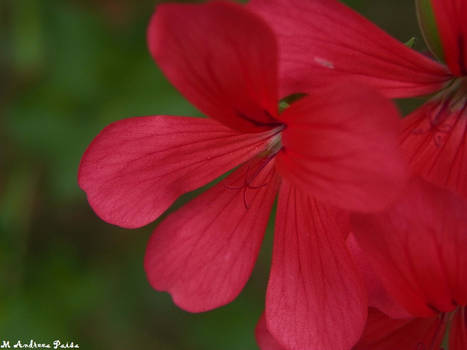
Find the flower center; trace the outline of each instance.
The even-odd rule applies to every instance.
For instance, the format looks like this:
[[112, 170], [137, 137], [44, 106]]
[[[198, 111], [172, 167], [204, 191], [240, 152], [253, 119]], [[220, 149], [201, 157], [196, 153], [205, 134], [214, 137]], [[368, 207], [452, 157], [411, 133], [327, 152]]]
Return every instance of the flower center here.
[[265, 151], [263, 151], [259, 156], [263, 155], [266, 157], [273, 157], [281, 150], [282, 146], [282, 132], [285, 128], [285, 125], [281, 125], [281, 126], [275, 129], [275, 133], [271, 136], [269, 143]]
[[456, 112], [460, 110], [465, 110], [467, 103], [467, 77], [461, 77], [453, 80], [451, 84], [446, 88], [439, 93], [435, 98], [441, 99], [441, 102], [447, 106], [451, 112]]
[[446, 343], [449, 339], [449, 334], [452, 322], [457, 313], [460, 313], [462, 317], [464, 317], [465, 307], [459, 307], [454, 310], [450, 312], [444, 312], [439, 314], [436, 321], [433, 326], [428, 332], [423, 340], [417, 343], [417, 348], [414, 350], [439, 350], [443, 343]]
[[467, 103], [467, 77], [461, 77], [463, 78], [458, 78], [456, 84], [457, 82], [457, 89], [452, 98], [451, 107], [452, 111], [461, 110], [465, 110]]
[[420, 121], [420, 126], [412, 132], [418, 134], [422, 134], [431, 133], [437, 147], [442, 146], [456, 125], [461, 125], [467, 118], [467, 77], [453, 79], [450, 84], [431, 99], [430, 103], [426, 108], [425, 114], [428, 118]]
[[274, 168], [270, 164], [274, 157], [278, 154], [282, 147], [281, 136], [281, 132], [286, 126], [282, 125], [272, 130], [272, 135], [266, 149], [248, 161], [235, 171], [237, 173], [230, 185], [224, 185], [225, 188], [231, 190], [243, 191], [243, 199], [246, 210], [249, 208], [249, 202], [247, 196], [248, 190], [255, 190], [267, 186], [274, 177]]

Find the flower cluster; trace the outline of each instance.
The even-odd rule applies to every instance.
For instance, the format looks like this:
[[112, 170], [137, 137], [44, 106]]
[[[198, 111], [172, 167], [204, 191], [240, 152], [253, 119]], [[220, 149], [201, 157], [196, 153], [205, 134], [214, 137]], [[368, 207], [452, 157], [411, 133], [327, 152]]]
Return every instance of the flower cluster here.
[[[415, 51], [396, 40], [337, 0], [252, 0], [245, 6], [225, 1], [214, 1], [203, 4], [164, 4], [157, 7], [148, 27], [148, 44], [152, 57], [171, 83], [208, 118], [180, 117], [162, 115], [130, 118], [110, 124], [92, 142], [80, 162], [79, 182], [95, 212], [105, 221], [126, 228], [139, 228], [157, 219], [179, 196], [222, 178], [196, 198], [167, 216], [156, 228], [148, 244], [144, 264], [149, 282], [156, 290], [169, 292], [177, 306], [191, 312], [207, 311], [229, 303], [242, 291], [253, 269], [276, 198], [274, 245], [265, 309], [255, 332], [261, 350], [439, 350], [447, 332], [450, 350], [467, 350], [467, 115], [467, 0], [417, 0], [419, 19], [428, 46], [443, 64]], [[403, 120], [390, 98], [426, 95], [433, 96], [421, 107]]]

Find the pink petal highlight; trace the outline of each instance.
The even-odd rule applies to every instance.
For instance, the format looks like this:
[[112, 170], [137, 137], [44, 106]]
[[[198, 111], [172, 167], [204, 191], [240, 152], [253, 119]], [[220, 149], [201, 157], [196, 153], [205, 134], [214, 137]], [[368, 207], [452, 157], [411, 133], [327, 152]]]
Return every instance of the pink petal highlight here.
[[78, 178], [80, 187], [86, 192], [90, 204], [98, 216], [109, 223], [128, 228], [140, 227], [153, 221], [165, 211], [178, 196], [208, 183], [259, 152], [267, 146], [271, 133], [243, 134], [234, 131], [214, 121], [202, 118], [156, 116], [125, 119], [111, 124], [100, 133], [89, 146], [81, 161]]
[[252, 0], [248, 6], [265, 18], [278, 35], [281, 54], [281, 96], [286, 96], [293, 93], [308, 92], [312, 93], [323, 85], [322, 77], [338, 79], [343, 74], [378, 88], [389, 97], [406, 97], [427, 94], [438, 90], [450, 79], [450, 75], [445, 67], [407, 47], [390, 36], [375, 25], [345, 5], [335, 0]]
[[[279, 181], [272, 163], [264, 163], [265, 159], [258, 159], [247, 163], [216, 185], [172, 214], [157, 227], [148, 244], [145, 259], [145, 269], [150, 283], [156, 290], [169, 292], [177, 306], [191, 312], [200, 312], [210, 310], [231, 302], [241, 291], [249, 278], [258, 254], [273, 203], [277, 193]], [[262, 169], [246, 187], [252, 169]]]
[[280, 117], [288, 124], [282, 135], [283, 150], [277, 156], [278, 169], [282, 176], [324, 202], [346, 209], [364, 211], [381, 210], [399, 195], [407, 178], [407, 169], [397, 143], [400, 123], [397, 110], [392, 103], [374, 90], [354, 82], [347, 82], [329, 85], [291, 105]]
[[301, 189], [283, 181], [280, 190], [277, 213], [271, 274], [267, 291], [266, 308], [267, 327], [275, 339], [287, 350], [320, 349], [348, 350], [358, 341], [364, 326], [367, 309], [366, 294], [356, 269], [346, 248], [337, 215], [339, 211], [323, 205], [312, 198], [305, 195]]
[[247, 132], [255, 132], [278, 124], [276, 119], [278, 95], [278, 57], [276, 40], [272, 31], [262, 19], [238, 4], [217, 1], [204, 4], [166, 4], [158, 6], [148, 29], [148, 43], [150, 51], [159, 66], [173, 85], [191, 102], [207, 115], [234, 129]]

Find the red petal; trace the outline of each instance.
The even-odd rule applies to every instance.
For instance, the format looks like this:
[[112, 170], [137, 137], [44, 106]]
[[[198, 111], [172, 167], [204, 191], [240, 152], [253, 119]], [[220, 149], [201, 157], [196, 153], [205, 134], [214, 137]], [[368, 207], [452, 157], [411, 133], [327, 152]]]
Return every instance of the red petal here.
[[363, 329], [366, 317], [367, 306], [364, 288], [345, 245], [336, 210], [325, 206], [307, 196], [299, 189], [283, 180], [281, 187], [278, 204], [271, 274], [267, 291], [266, 314], [268, 329], [276, 340], [287, 350], [318, 349], [348, 350], [356, 343]]
[[368, 303], [370, 307], [376, 308], [392, 318], [408, 318], [412, 316], [400, 305], [396, 302], [386, 290], [383, 285], [378, 274], [374, 271], [370, 259], [366, 256], [365, 252], [361, 249], [356, 240], [355, 236], [352, 232], [348, 237], [346, 243], [351, 255], [361, 274], [365, 282], [368, 294]]
[[148, 42], [150, 51], [159, 66], [174, 86], [190, 101], [206, 114], [237, 130], [252, 132], [278, 123], [273, 117], [277, 114], [278, 91], [277, 74], [277, 44], [273, 33], [263, 20], [238, 4], [223, 2], [211, 2], [202, 5], [172, 4], [159, 5], [152, 19], [148, 31]]
[[[172, 214], [157, 227], [148, 244], [145, 260], [145, 269], [151, 285], [157, 290], [170, 292], [174, 301], [179, 307], [192, 312], [202, 312], [221, 306], [232, 301], [240, 292], [249, 278], [255, 262], [278, 188], [278, 180], [272, 163], [266, 164], [264, 160], [254, 160], [244, 165], [218, 184]], [[250, 183], [252, 174], [257, 176]]]
[[430, 101], [403, 120], [404, 129], [401, 136], [401, 147], [408, 158], [414, 171], [430, 182], [457, 192], [467, 198], [467, 111], [466, 106], [452, 110], [448, 104], [452, 101]]
[[264, 313], [263, 313], [256, 327], [255, 332], [255, 336], [258, 346], [262, 350], [285, 350], [271, 335], [267, 328], [266, 321]]
[[412, 182], [399, 202], [385, 212], [372, 215], [353, 215], [352, 220], [354, 233], [360, 245], [371, 261], [376, 272], [380, 277], [387, 291], [414, 316], [426, 317], [442, 311], [447, 312], [453, 310], [458, 304], [462, 305], [467, 302], [467, 236], [467, 202], [451, 193], [437, 188], [420, 180]]
[[467, 313], [465, 307], [457, 310], [452, 323], [451, 326], [449, 338], [449, 350], [463, 350], [467, 349]]
[[214, 121], [200, 118], [157, 116], [132, 118], [116, 122], [105, 128], [93, 141], [82, 158], [78, 177], [80, 187], [86, 192], [90, 204], [98, 215], [107, 222], [124, 227], [133, 228], [145, 225], [154, 220], [169, 207], [178, 196], [208, 183], [260, 151], [268, 142], [271, 133], [251, 134], [240, 134]]
[[288, 126], [282, 133], [283, 150], [278, 155], [278, 169], [284, 177], [302, 187], [319, 199], [344, 209], [372, 211], [381, 209], [396, 197], [402, 189], [407, 175], [406, 165], [403, 161], [397, 143], [400, 122], [397, 111], [393, 104], [370, 88], [351, 82], [343, 84], [334, 84], [316, 91], [313, 95], [302, 99], [290, 106], [281, 116]]
[[368, 319], [366, 328], [361, 340], [352, 350], [423, 350], [440, 349], [441, 344], [445, 328], [445, 323], [442, 323], [439, 318], [435, 317], [427, 318], [393, 319], [374, 309], [370, 309], [368, 315]]
[[406, 97], [430, 93], [439, 89], [450, 77], [445, 67], [407, 47], [393, 38], [351, 9], [335, 0], [316, 0], [312, 1], [294, 0], [252, 0], [250, 5], [254, 10], [263, 15], [278, 35], [281, 54], [281, 96], [302, 92], [311, 92], [321, 87], [322, 81], [317, 77], [326, 76], [338, 78], [341, 74], [346, 74], [377, 87], [390, 97]]
[[463, 0], [432, 0], [433, 8], [443, 47], [444, 55], [447, 63], [451, 71], [458, 76], [467, 75], [467, 3]]

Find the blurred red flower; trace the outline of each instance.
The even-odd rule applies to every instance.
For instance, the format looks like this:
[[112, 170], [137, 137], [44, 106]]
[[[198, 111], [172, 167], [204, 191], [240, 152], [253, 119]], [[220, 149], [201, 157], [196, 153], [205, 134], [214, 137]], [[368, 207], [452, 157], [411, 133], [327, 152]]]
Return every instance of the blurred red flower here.
[[170, 292], [176, 305], [191, 312], [207, 311], [230, 302], [238, 295], [248, 280], [257, 257], [275, 197], [279, 193], [271, 274], [267, 294], [266, 316], [269, 328], [287, 349], [349, 349], [358, 339], [364, 327], [367, 307], [364, 290], [345, 245], [344, 219], [337, 208], [368, 212], [383, 208], [401, 192], [406, 176], [404, 163], [397, 149], [398, 114], [392, 103], [372, 89], [358, 83], [335, 81], [296, 102], [279, 114], [278, 50], [274, 34], [263, 20], [242, 6], [224, 2], [214, 2], [201, 5], [162, 5], [157, 8], [148, 29], [148, 41], [151, 54], [172, 84], [191, 102], [212, 119], [162, 116], [132, 118], [114, 123], [103, 130], [91, 144], [81, 160], [79, 182], [95, 212], [106, 222], [128, 228], [140, 227], [156, 219], [182, 194], [207, 184], [233, 168], [232, 173], [198, 197], [167, 217], [156, 229], [149, 242], [145, 259], [145, 267], [149, 281], [155, 289]]
[[375, 308], [370, 309], [366, 330], [361, 340], [354, 350], [439, 350], [446, 332], [449, 332], [449, 350], [467, 350], [467, 257], [465, 253], [467, 249], [467, 202], [459, 196], [425, 182], [415, 180], [401, 200], [384, 213], [352, 216], [352, 227], [354, 234], [351, 251], [365, 274], [370, 297], [369, 304]]

